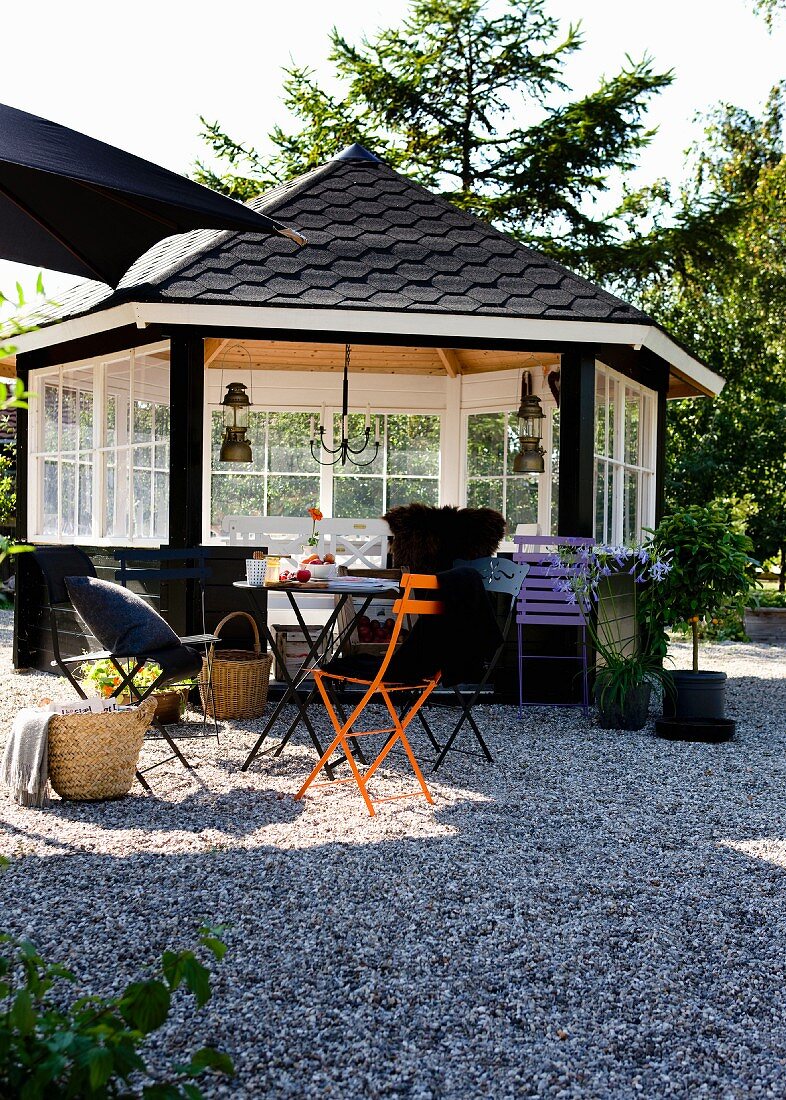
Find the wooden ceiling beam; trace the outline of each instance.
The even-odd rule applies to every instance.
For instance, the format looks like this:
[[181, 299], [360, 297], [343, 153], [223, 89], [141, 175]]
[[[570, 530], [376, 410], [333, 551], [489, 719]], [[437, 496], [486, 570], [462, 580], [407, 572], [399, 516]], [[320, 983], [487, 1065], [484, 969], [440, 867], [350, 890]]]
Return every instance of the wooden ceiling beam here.
[[438, 347], [436, 350], [439, 358], [443, 365], [445, 370], [449, 377], [455, 378], [463, 373], [463, 366], [457, 352], [452, 349], [444, 349]]
[[230, 343], [230, 339], [207, 338], [204, 342], [204, 361], [205, 367], [208, 367], [226, 347]]

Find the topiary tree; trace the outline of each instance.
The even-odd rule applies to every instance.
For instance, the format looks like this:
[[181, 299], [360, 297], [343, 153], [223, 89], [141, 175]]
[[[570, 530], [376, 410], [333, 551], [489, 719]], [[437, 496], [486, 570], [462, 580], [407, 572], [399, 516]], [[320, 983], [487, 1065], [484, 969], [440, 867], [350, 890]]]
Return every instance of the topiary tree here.
[[742, 613], [748, 593], [755, 584], [751, 568], [756, 564], [750, 556], [752, 545], [748, 537], [733, 521], [727, 508], [717, 503], [704, 506], [694, 505], [664, 518], [653, 533], [651, 546], [657, 553], [666, 554], [671, 551], [671, 570], [658, 587], [657, 594], [665, 623], [672, 624], [687, 621], [691, 626], [693, 649], [693, 671], [698, 672], [699, 621], [703, 618], [712, 618], [735, 607]]

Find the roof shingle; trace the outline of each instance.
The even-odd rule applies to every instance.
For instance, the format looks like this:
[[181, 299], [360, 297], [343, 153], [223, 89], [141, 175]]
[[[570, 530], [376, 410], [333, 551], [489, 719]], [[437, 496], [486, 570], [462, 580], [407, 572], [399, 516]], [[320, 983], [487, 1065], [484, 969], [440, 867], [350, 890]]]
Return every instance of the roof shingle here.
[[193, 232], [164, 240], [133, 265], [115, 292], [99, 284], [88, 284], [65, 297], [59, 309], [42, 318], [43, 323], [109, 307], [123, 301], [196, 302], [337, 307], [344, 309], [441, 312], [637, 323], [650, 320], [646, 315], [599, 287], [451, 205], [367, 154], [358, 160], [341, 154], [337, 159], [254, 200], [252, 206], [304, 232], [309, 242], [300, 249], [279, 237], [219, 232]]

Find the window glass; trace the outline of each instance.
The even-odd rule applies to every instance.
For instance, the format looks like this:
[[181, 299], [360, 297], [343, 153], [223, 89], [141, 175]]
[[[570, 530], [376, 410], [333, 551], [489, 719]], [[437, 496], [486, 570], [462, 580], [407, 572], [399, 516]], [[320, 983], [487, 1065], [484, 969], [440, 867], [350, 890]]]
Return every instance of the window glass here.
[[502, 478], [474, 478], [467, 484], [467, 507], [487, 507], [503, 512], [504, 507], [503, 484]]
[[[278, 474], [297, 473], [314, 474], [315, 463], [308, 446], [310, 413], [297, 412], [271, 412], [266, 414], [268, 427], [268, 446], [269, 450], [268, 465], [269, 470]], [[269, 514], [287, 514], [275, 512]]]
[[639, 465], [639, 427], [641, 398], [640, 394], [630, 388], [626, 388], [625, 413], [625, 463], [633, 465]]
[[313, 472], [309, 477], [290, 477], [271, 474], [268, 479], [268, 493], [266, 515], [305, 516], [308, 508], [316, 506], [319, 501], [320, 486], [319, 475]]
[[558, 534], [559, 490], [559, 448], [560, 442], [559, 409], [553, 409], [551, 415], [551, 451], [550, 455], [551, 497], [550, 506], [551, 510], [550, 521], [552, 534]]
[[468, 419], [467, 448], [467, 472], [469, 477], [494, 475], [499, 476], [503, 475], [505, 444], [505, 412], [471, 414]]
[[[386, 416], [387, 428], [386, 432], [388, 453], [388, 475], [434, 476], [439, 467], [440, 435], [440, 422], [438, 417], [428, 416], [399, 414]], [[430, 494], [430, 487], [425, 487], [421, 490]]]
[[515, 411], [470, 414], [467, 419], [467, 483], [466, 498], [468, 507], [488, 507], [501, 512], [505, 516], [509, 531], [514, 532], [518, 524], [538, 523], [540, 474], [515, 474], [513, 470], [515, 458], [519, 448], [519, 422]]
[[48, 453], [58, 452], [59, 413], [59, 385], [46, 384], [44, 388], [44, 419], [43, 450]]
[[382, 478], [375, 478], [367, 476], [346, 476], [335, 479], [334, 486], [334, 512], [337, 517], [356, 518], [380, 516], [384, 513], [384, 487]]
[[[367, 450], [357, 458], [366, 462], [374, 453], [374, 441], [378, 430], [380, 448], [368, 465], [356, 466], [348, 461], [344, 467], [337, 463], [333, 468], [333, 491], [332, 514], [339, 518], [362, 518], [380, 516], [392, 507], [413, 502], [438, 503], [439, 493], [440, 445], [441, 422], [439, 416], [402, 413], [370, 416], [368, 424], [370, 438]], [[349, 442], [363, 441], [366, 426], [367, 414], [355, 413], [348, 417]], [[334, 447], [340, 441], [342, 428], [340, 414], [333, 417]]]

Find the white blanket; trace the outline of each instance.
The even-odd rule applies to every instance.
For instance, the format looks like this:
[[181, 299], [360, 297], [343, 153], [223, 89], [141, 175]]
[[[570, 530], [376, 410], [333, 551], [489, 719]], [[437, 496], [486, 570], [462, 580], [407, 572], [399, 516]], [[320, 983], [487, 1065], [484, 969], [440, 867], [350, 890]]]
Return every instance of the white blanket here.
[[48, 725], [53, 715], [37, 709], [27, 708], [17, 712], [6, 746], [0, 770], [0, 778], [10, 790], [11, 796], [17, 803], [26, 806], [44, 806], [48, 799]]

